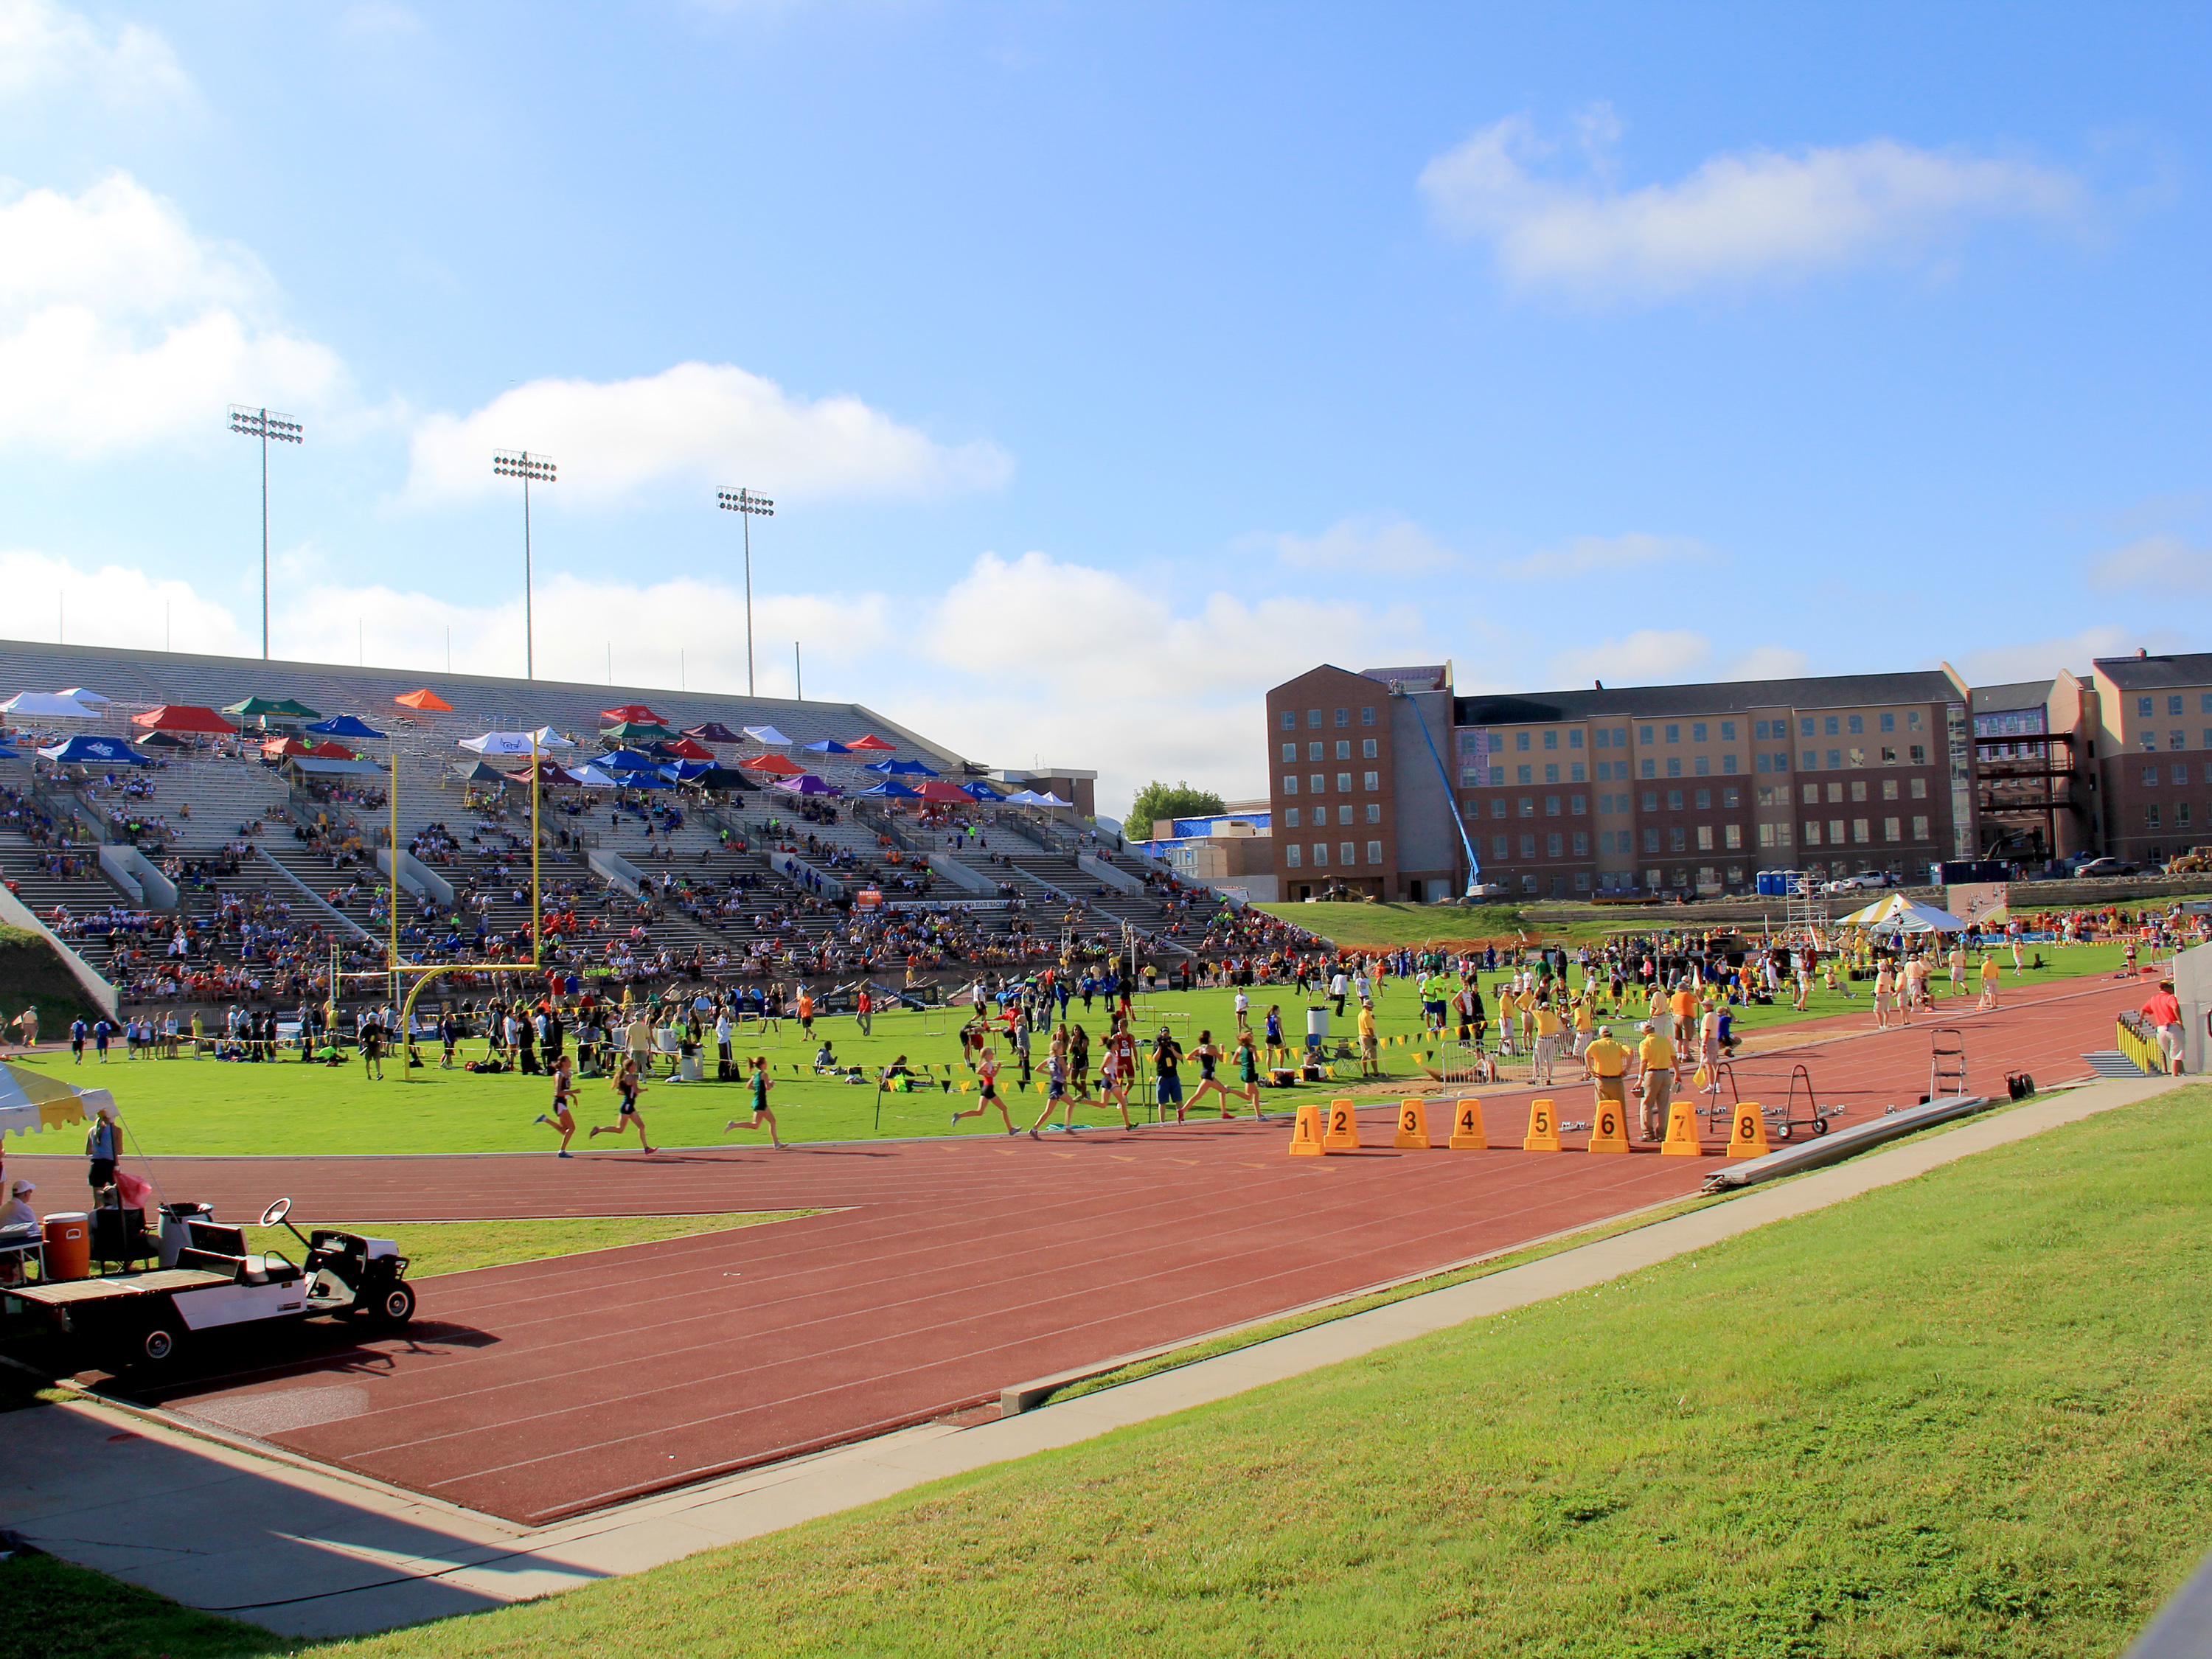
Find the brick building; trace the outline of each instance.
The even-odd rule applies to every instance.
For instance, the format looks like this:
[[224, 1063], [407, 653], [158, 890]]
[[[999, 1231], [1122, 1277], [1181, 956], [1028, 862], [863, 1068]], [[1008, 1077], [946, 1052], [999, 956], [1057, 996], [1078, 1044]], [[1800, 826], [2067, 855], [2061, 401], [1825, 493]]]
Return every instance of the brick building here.
[[2131, 657], [2095, 659], [2092, 673], [2096, 721], [2092, 744], [2101, 851], [2138, 863], [2154, 864], [2197, 845], [2212, 842], [2212, 653], [2157, 656], [2140, 653]]
[[1790, 866], [1824, 876], [1875, 868], [1917, 877], [1934, 860], [1974, 857], [1979, 848], [1970, 690], [1950, 668], [1898, 673], [1456, 697], [1448, 665], [1354, 672], [1324, 665], [1273, 690], [1266, 699], [1279, 885], [1285, 898], [1317, 896], [1332, 885], [1387, 898], [1434, 900], [1464, 890], [1471, 847], [1483, 878], [1519, 895], [1569, 897], [1601, 892], [1744, 890], [1758, 869]]

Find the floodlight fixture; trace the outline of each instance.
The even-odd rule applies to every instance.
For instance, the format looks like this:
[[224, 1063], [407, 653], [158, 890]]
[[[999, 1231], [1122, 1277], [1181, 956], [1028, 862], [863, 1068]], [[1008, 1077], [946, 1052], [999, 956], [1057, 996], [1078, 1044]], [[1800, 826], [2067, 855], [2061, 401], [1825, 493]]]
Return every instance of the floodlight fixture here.
[[736, 489], [721, 489], [716, 492], [719, 507], [740, 514], [744, 528], [744, 586], [747, 644], [748, 696], [754, 695], [754, 651], [750, 563], [750, 521], [751, 516], [774, 516], [774, 501], [754, 494], [742, 487]]
[[552, 459], [540, 453], [495, 451], [493, 463], [495, 475], [521, 480], [525, 522], [526, 583], [526, 679], [534, 679], [534, 625], [530, 512], [530, 487], [532, 482], [548, 484], [556, 481], [556, 466]]
[[262, 481], [263, 554], [262, 557], [264, 659], [270, 659], [270, 547], [268, 507], [268, 445], [270, 441], [299, 444], [304, 441], [302, 422], [268, 409], [233, 404], [228, 407], [229, 428], [235, 434], [258, 439], [261, 447]]

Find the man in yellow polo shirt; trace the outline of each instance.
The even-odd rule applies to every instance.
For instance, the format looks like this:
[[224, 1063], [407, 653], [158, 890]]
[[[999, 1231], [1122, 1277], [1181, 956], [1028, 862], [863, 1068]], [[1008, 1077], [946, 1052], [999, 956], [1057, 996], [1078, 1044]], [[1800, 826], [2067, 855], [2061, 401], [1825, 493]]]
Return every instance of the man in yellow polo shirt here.
[[1363, 1000], [1358, 1018], [1358, 1029], [1362, 1077], [1382, 1076], [1379, 1062], [1377, 1029], [1371, 1000]]
[[1644, 1140], [1654, 1143], [1662, 1139], [1667, 1123], [1675, 1069], [1675, 1049], [1668, 1036], [1660, 1032], [1653, 1023], [1647, 1021], [1638, 1026], [1643, 1036], [1638, 1047], [1638, 1062], [1641, 1078], [1641, 1127]]
[[1573, 1019], [1573, 1053], [1578, 1056], [1586, 1055], [1595, 1030], [1595, 1004], [1596, 993], [1586, 983], [1583, 992], [1575, 1003]]
[[1595, 1088], [1593, 1121], [1596, 1121], [1607, 1103], [1613, 1104], [1625, 1119], [1625, 1076], [1628, 1057], [1627, 1050], [1612, 1037], [1610, 1025], [1597, 1027], [1595, 1037], [1588, 1045], [1583, 1056]]
[[1547, 1085], [1553, 1082], [1555, 1060], [1562, 1040], [1563, 1023], [1550, 1000], [1540, 999], [1528, 1018], [1534, 1030], [1532, 1082]]

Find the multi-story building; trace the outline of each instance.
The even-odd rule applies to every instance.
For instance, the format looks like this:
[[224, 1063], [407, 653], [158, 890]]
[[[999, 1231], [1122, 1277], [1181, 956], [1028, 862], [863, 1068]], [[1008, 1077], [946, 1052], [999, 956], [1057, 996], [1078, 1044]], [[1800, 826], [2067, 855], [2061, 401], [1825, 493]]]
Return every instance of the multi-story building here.
[[1277, 878], [1285, 898], [1316, 896], [1334, 885], [1389, 898], [1436, 899], [1464, 890], [1471, 850], [1482, 878], [1518, 894], [1564, 897], [1610, 892], [1745, 890], [1758, 869], [1788, 866], [1825, 876], [1873, 868], [1918, 876], [1935, 860], [1974, 857], [1978, 850], [1970, 690], [1952, 669], [1784, 680], [1455, 697], [1448, 665], [1352, 672], [1324, 665], [1274, 689], [1267, 700]]
[[2099, 791], [2094, 760], [2100, 696], [2094, 684], [2065, 670], [2051, 679], [1974, 689], [1972, 700], [1980, 845], [1983, 856], [2031, 864], [2098, 848]]
[[2134, 862], [2154, 864], [2212, 840], [2212, 653], [2153, 656], [2141, 652], [2131, 657], [2095, 659], [2092, 677], [2098, 708], [2093, 751], [2102, 851]]

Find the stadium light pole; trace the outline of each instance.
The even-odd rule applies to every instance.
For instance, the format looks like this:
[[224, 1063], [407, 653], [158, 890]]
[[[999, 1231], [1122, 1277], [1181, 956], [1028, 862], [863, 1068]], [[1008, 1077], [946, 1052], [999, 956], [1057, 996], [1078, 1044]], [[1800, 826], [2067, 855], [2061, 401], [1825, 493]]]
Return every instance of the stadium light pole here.
[[494, 470], [497, 476], [519, 477], [522, 481], [525, 526], [526, 580], [526, 679], [534, 679], [534, 629], [530, 516], [530, 485], [533, 481], [550, 483], [557, 480], [556, 465], [549, 457], [524, 452], [495, 452]]
[[300, 422], [267, 409], [230, 404], [228, 410], [230, 429], [235, 434], [257, 438], [261, 444], [263, 554], [262, 557], [264, 658], [267, 661], [270, 655], [270, 559], [268, 471], [268, 443], [273, 439], [280, 442], [303, 443], [303, 427]]
[[744, 578], [749, 696], [754, 695], [753, 631], [750, 573], [750, 520], [751, 516], [774, 516], [774, 501], [751, 494], [747, 489], [740, 488], [735, 490], [721, 489], [717, 491], [718, 505], [723, 509], [740, 514], [744, 527]]

